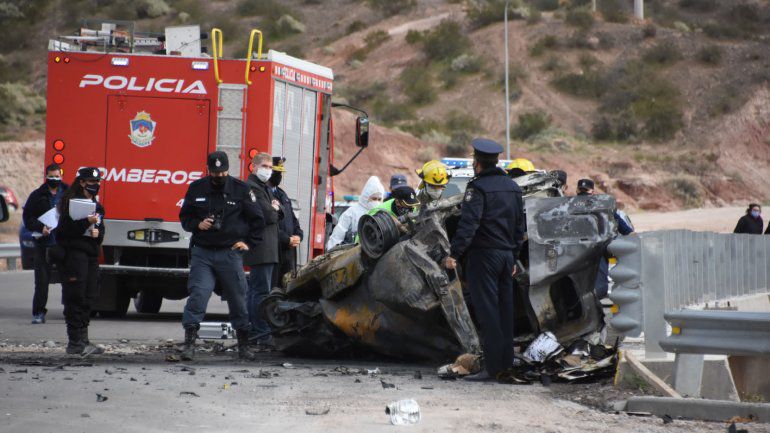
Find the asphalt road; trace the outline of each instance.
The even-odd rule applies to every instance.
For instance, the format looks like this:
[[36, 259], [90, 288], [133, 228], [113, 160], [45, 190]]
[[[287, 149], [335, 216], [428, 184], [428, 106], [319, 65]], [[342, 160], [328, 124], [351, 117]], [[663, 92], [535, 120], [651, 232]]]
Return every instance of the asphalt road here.
[[[0, 340], [12, 343], [37, 343], [50, 340], [61, 342], [66, 342], [65, 326], [61, 301], [61, 285], [52, 283], [49, 292], [47, 323], [40, 325], [30, 325], [33, 290], [33, 271], [20, 272], [0, 272], [0, 336]], [[132, 342], [155, 342], [171, 338], [179, 340], [183, 338], [181, 319], [185, 301], [176, 301], [164, 300], [159, 314], [151, 315], [137, 313], [132, 304], [126, 317], [121, 319], [92, 319], [89, 334], [90, 339], [98, 343], [113, 343], [121, 339], [126, 339]], [[217, 321], [227, 321], [227, 304], [214, 294], [209, 303], [206, 320]]]
[[[195, 362], [179, 364], [177, 348], [166, 340], [178, 342], [183, 338], [180, 323], [184, 301], [166, 302], [160, 315], [141, 315], [132, 310], [124, 320], [92, 320], [91, 339], [107, 348], [106, 354], [83, 359], [64, 354], [65, 332], [58, 284], [51, 287], [48, 324], [31, 326], [32, 272], [5, 272], [0, 278], [0, 432], [185, 432], [293, 432], [310, 433], [333, 432], [394, 432], [400, 428], [391, 426], [383, 410], [390, 402], [413, 397], [421, 407], [421, 423], [408, 429], [414, 432], [593, 432], [642, 431], [652, 433], [725, 432], [725, 424], [675, 420], [671, 423], [655, 417], [640, 418], [608, 410], [615, 401], [629, 397], [634, 391], [614, 389], [609, 379], [594, 384], [508, 385], [439, 380], [435, 363], [414, 364], [380, 359], [359, 360], [343, 359], [324, 360], [292, 359], [280, 353], [261, 353], [257, 361], [239, 361], [232, 351], [211, 351], [217, 344], [201, 344]], [[225, 320], [226, 305], [217, 298], [210, 300], [211, 319]], [[766, 426], [749, 425], [750, 432], [770, 431]], [[366, 374], [378, 367], [377, 374]]]

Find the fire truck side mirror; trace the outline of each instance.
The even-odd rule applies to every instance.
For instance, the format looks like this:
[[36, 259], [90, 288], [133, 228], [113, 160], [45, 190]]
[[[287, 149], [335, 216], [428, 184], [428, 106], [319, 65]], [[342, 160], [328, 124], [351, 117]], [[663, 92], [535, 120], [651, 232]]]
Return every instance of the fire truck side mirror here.
[[356, 122], [356, 146], [362, 149], [368, 147], [369, 131], [369, 119], [366, 117], [357, 117]]
[[8, 220], [10, 215], [9, 214], [8, 207], [5, 198], [5, 196], [0, 195], [0, 222], [4, 222]]

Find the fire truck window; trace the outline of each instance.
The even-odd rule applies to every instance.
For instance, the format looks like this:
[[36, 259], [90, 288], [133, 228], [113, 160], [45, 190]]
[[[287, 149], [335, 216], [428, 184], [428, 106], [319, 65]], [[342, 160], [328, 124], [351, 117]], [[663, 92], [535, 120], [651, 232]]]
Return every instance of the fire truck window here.
[[274, 104], [275, 104], [273, 116], [272, 141], [272, 151], [275, 156], [283, 155], [283, 143], [286, 108], [286, 83], [280, 82], [275, 82], [274, 95]]

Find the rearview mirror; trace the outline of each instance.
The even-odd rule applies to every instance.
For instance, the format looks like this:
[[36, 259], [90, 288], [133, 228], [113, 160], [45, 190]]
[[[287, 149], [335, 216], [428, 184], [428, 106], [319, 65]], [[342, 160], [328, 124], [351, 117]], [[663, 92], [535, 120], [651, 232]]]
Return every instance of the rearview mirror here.
[[356, 146], [362, 149], [368, 147], [369, 129], [369, 119], [366, 117], [358, 117], [356, 120]]
[[10, 215], [9, 214], [8, 207], [4, 196], [0, 195], [0, 222], [4, 222], [8, 220]]

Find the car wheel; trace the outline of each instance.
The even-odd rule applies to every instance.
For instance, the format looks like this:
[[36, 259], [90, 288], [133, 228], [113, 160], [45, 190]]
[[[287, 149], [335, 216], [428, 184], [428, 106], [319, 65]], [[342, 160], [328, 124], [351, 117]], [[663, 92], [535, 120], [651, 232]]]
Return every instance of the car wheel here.
[[155, 314], [159, 312], [164, 298], [159, 294], [143, 290], [139, 292], [134, 300], [134, 305], [137, 312], [142, 313]]

